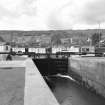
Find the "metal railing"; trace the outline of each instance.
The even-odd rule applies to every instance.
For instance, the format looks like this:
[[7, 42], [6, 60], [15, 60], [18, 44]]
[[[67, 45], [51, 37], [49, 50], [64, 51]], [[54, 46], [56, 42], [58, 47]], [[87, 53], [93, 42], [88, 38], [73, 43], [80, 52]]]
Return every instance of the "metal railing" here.
[[50, 53], [41, 53], [27, 52], [0, 52], [0, 54], [4, 54], [16, 56], [15, 55], [23, 56], [21, 55], [28, 55], [29, 57], [34, 56], [32, 57], [43, 56], [50, 57], [53, 56], [57, 56], [55, 57], [62, 55], [60, 56], [65, 56], [70, 57], [72, 55], [84, 55], [91, 54], [98, 55], [102, 55], [102, 57], [104, 53], [98, 52], [99, 53], [91, 52], [64, 52]]

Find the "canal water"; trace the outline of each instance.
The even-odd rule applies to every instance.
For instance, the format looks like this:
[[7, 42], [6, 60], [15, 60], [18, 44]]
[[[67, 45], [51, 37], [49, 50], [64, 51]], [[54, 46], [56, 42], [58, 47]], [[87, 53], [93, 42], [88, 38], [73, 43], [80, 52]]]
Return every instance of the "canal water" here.
[[86, 88], [80, 85], [74, 80], [70, 77], [69, 76], [57, 75], [58, 76], [53, 76], [47, 77], [46, 81], [48, 84], [53, 93], [58, 101], [61, 105], [105, 105], [105, 99], [102, 97], [98, 95], [93, 92], [92, 92]]

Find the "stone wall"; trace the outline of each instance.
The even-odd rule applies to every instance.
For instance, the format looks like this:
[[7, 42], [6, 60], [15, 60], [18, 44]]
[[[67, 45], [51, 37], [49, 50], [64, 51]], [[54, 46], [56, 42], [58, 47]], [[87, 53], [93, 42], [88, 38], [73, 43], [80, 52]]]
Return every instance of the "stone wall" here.
[[94, 57], [71, 57], [69, 60], [69, 73], [71, 76], [72, 72], [73, 72], [76, 78], [79, 79], [80, 79], [85, 82], [87, 86], [92, 88], [96, 90], [96, 92], [104, 96], [105, 98], [105, 58], [100, 57], [102, 58], [100, 58], [96, 57], [98, 58]]

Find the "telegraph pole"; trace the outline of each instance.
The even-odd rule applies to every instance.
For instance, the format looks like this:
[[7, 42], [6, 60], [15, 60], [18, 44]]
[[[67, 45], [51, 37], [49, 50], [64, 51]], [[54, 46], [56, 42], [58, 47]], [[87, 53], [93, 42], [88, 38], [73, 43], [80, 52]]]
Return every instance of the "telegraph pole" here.
[[99, 49], [100, 47], [100, 42], [101, 38], [100, 27], [100, 22], [98, 23], [98, 27], [99, 39]]
[[13, 36], [13, 32], [11, 32], [10, 39], [11, 46], [12, 46]]

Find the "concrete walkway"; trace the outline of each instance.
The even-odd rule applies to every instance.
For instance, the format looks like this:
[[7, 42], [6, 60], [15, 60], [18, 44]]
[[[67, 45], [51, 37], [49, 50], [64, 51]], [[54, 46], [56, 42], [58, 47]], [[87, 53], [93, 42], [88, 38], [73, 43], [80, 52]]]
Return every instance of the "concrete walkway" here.
[[59, 105], [59, 104], [52, 92], [51, 92], [49, 88], [45, 82], [43, 78], [37, 68], [34, 64], [32, 60], [28, 58], [29, 59], [27, 59], [23, 61], [1, 61], [0, 64], [0, 68], [5, 68], [12, 67], [10, 68], [17, 67], [25, 67], [25, 80], [24, 95], [24, 105]]

